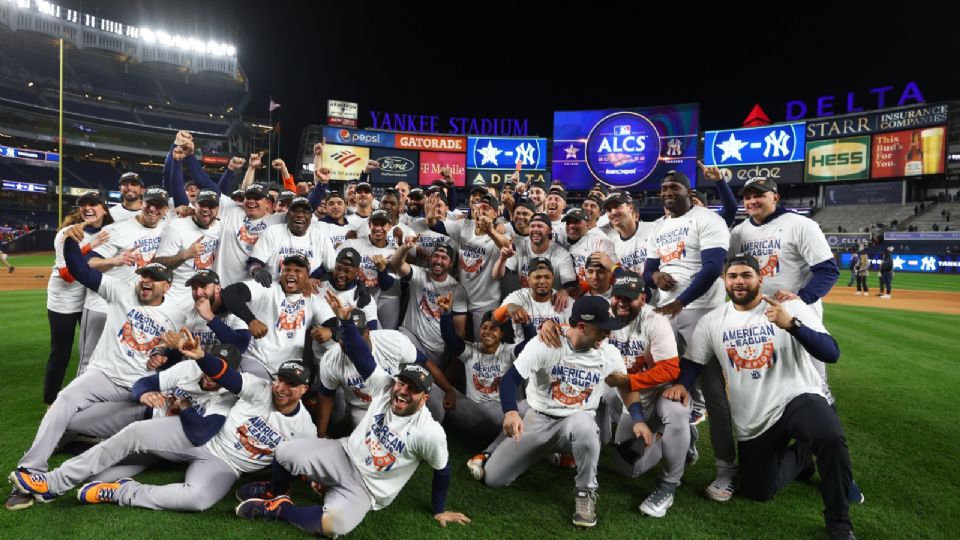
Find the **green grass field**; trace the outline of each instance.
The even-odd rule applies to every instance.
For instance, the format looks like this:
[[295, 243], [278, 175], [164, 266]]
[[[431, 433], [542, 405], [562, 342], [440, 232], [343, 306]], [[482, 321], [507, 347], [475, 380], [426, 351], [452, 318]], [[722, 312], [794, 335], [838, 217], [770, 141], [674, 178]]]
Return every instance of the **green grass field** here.
[[[960, 419], [960, 371], [953, 364], [960, 348], [959, 316], [828, 305], [825, 322], [842, 347], [841, 362], [830, 368], [830, 381], [846, 432], [857, 481], [866, 495], [866, 504], [850, 511], [860, 538], [956, 538], [954, 521], [960, 513], [960, 467], [956, 466]], [[617, 477], [608, 467], [611, 449], [604, 449], [600, 471], [599, 525], [592, 531], [576, 531], [569, 522], [573, 507], [573, 472], [540, 465], [507, 488], [489, 489], [472, 480], [463, 464], [478, 449], [451, 433], [450, 447], [454, 476], [447, 508], [465, 512], [474, 520], [470, 526], [441, 529], [429, 516], [430, 471], [422, 466], [390, 508], [371, 514], [351, 536], [355, 538], [489, 538], [518, 537], [625, 538], [629, 537], [724, 538], [824, 538], [817, 481], [793, 484], [771, 502], [757, 503], [737, 498], [723, 504], [706, 500], [699, 493], [714, 477], [706, 424], [701, 426], [701, 461], [687, 470], [675, 504], [664, 519], [644, 518], [636, 508], [655, 485], [655, 473], [634, 481]], [[0, 511], [0, 535], [4, 538], [151, 538], [198, 533], [223, 538], [303, 538], [303, 533], [281, 523], [250, 523], [235, 518], [232, 494], [200, 516], [112, 506], [80, 506], [73, 491], [48, 505], [38, 505], [20, 512]], [[10, 472], [32, 439], [43, 413], [41, 382], [48, 349], [43, 291], [0, 292], [0, 324], [4, 337], [0, 382], [8, 428], [0, 443], [0, 469]], [[171, 465], [140, 476], [147, 483], [181, 482], [184, 467]], [[296, 501], [312, 504], [318, 499], [301, 486], [293, 492]], [[68, 456], [58, 453], [50, 463], [55, 466]]]

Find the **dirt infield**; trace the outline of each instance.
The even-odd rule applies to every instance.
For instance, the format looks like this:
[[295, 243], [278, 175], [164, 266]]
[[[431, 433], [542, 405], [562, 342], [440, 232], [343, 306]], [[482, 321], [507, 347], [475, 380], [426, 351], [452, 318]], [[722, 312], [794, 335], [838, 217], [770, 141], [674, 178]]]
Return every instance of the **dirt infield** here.
[[35, 289], [46, 289], [51, 270], [51, 266], [37, 267], [25, 267], [17, 266], [15, 272], [9, 274], [6, 268], [0, 268], [0, 291], [28, 290]]
[[[882, 299], [876, 296], [878, 289], [872, 289], [870, 297], [856, 296], [854, 288], [837, 287], [823, 300], [828, 303], [869, 307], [889, 308], [914, 311], [960, 315], [960, 293], [929, 291], [899, 291], [895, 289], [891, 299]], [[0, 291], [45, 289], [51, 272], [49, 267], [18, 267], [14, 273], [8, 273], [0, 268]]]

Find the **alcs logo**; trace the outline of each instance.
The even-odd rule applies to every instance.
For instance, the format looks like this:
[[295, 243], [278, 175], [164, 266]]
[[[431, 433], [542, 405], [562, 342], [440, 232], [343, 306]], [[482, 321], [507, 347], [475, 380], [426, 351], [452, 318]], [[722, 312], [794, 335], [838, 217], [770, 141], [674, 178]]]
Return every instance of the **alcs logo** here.
[[659, 162], [661, 146], [660, 136], [652, 122], [641, 114], [630, 112], [619, 112], [606, 116], [597, 123], [588, 135], [586, 147], [586, 163], [593, 176], [599, 180], [616, 187], [630, 187], [642, 182], [654, 171]]

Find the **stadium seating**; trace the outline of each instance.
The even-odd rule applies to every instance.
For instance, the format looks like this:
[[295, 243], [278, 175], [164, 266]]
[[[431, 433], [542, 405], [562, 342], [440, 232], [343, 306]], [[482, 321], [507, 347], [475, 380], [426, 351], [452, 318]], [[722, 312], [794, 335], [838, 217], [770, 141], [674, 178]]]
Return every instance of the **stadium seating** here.
[[[949, 225], [951, 229], [960, 231], [960, 203], [944, 203], [930, 204], [928, 203], [924, 211], [918, 216], [910, 221], [909, 224], [914, 226], [920, 231], [933, 231], [933, 224], [937, 224], [940, 231], [944, 231], [946, 226]], [[951, 221], [947, 222], [945, 218], [940, 213], [945, 210], [951, 212]]]
[[819, 223], [822, 230], [826, 232], [836, 232], [841, 225], [845, 232], [861, 232], [865, 229], [873, 229], [878, 223], [888, 227], [895, 220], [901, 223], [907, 218], [912, 216], [914, 203], [904, 205], [840, 205], [826, 206], [811, 217]]
[[0, 98], [7, 99], [33, 105], [43, 106], [43, 103], [39, 96], [34, 92], [24, 89], [15, 88], [5, 85], [0, 85]]
[[64, 100], [64, 112], [82, 114], [94, 118], [109, 119], [133, 123], [140, 123], [131, 111], [123, 109], [113, 108], [82, 102]]
[[225, 134], [229, 124], [225, 123], [204, 122], [196, 120], [146, 113], [138, 110], [138, 114], [145, 125], [167, 128], [174, 130], [179, 129], [184, 129], [193, 132], [211, 133], [221, 135]]

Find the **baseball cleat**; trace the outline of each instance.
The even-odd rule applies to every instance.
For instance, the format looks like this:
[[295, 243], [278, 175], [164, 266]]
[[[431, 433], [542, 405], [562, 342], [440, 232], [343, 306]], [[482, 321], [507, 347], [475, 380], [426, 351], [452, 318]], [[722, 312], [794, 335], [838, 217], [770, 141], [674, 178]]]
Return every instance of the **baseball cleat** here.
[[560, 453], [553, 453], [548, 456], [548, 462], [557, 467], [571, 469], [576, 468], [576, 461], [574, 456], [570, 454]]
[[118, 492], [121, 486], [133, 480], [130, 478], [124, 478], [114, 482], [108, 482], [96, 481], [88, 483], [81, 487], [78, 492], [78, 499], [82, 504], [118, 503]]
[[848, 493], [848, 500], [850, 504], [860, 505], [865, 502], [865, 496], [857, 485], [855, 481], [851, 480], [850, 487]]
[[689, 423], [696, 426], [703, 422], [707, 418], [707, 414], [705, 410], [700, 408], [694, 408], [691, 412], [689, 419]]
[[597, 522], [596, 509], [596, 504], [598, 496], [595, 489], [577, 488], [575, 502], [575, 511], [572, 522], [575, 526], [588, 528], [595, 526]]
[[646, 515], [653, 517], [664, 517], [667, 511], [673, 505], [675, 488], [662, 484], [660, 484], [643, 502], [639, 507], [639, 510]]
[[22, 469], [18, 469], [10, 473], [9, 480], [21, 493], [28, 494], [35, 496], [42, 502], [49, 502], [42, 500], [42, 496], [49, 495], [49, 490], [45, 474], [41, 473], [32, 474]]
[[5, 508], [8, 510], [20, 510], [28, 508], [34, 504], [35, 499], [34, 495], [23, 493], [18, 489], [14, 487], [5, 502]]
[[271, 483], [270, 481], [255, 481], [241, 485], [235, 492], [236, 498], [241, 502], [251, 499], [271, 499], [275, 497], [270, 491]]
[[731, 499], [735, 490], [735, 485], [732, 478], [717, 477], [705, 490], [705, 495], [710, 499], [719, 502], [725, 502]]
[[286, 505], [294, 505], [289, 496], [283, 495], [278, 497], [267, 499], [250, 499], [245, 501], [236, 507], [235, 512], [238, 517], [245, 519], [261, 519], [274, 520], [279, 519], [281, 508]]
[[484, 465], [491, 455], [487, 452], [483, 452], [476, 455], [467, 461], [467, 466], [473, 478], [477, 480], [482, 480], [484, 476]]

